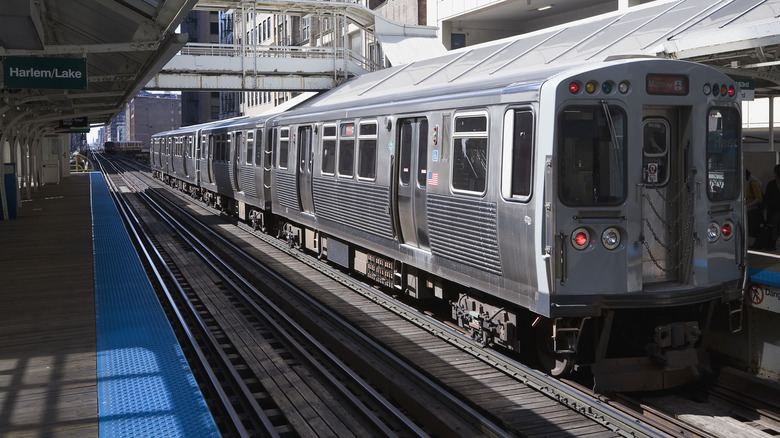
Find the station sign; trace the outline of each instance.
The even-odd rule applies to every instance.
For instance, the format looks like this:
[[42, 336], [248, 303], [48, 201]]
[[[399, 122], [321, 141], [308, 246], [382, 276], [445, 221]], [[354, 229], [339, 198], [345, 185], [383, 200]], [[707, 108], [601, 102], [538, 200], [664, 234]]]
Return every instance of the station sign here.
[[59, 58], [25, 57], [3, 56], [4, 89], [87, 89], [87, 64], [85, 58]]
[[750, 101], [754, 100], [755, 96], [755, 79], [749, 78], [734, 78], [740, 88], [740, 96], [742, 100], [746, 101]]
[[88, 117], [78, 117], [76, 118], [72, 118], [60, 120], [59, 124], [61, 128], [89, 128], [88, 121]]

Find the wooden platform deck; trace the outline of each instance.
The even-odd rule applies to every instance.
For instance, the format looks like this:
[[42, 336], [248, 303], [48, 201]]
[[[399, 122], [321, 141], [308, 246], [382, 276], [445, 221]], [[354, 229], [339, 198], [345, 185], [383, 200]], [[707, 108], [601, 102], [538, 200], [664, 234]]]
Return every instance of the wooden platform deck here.
[[96, 350], [92, 231], [89, 174], [74, 174], [62, 180], [61, 184], [41, 186], [29, 201], [23, 201], [16, 220], [0, 221], [0, 437], [33, 437], [98, 436], [98, 400], [96, 372]]

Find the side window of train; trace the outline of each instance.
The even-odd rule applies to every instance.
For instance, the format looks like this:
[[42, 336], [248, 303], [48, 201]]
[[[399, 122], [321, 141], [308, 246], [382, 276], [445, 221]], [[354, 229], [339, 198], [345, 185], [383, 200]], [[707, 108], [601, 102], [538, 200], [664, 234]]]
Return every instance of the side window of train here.
[[263, 142], [264, 138], [263, 133], [263, 129], [257, 129], [256, 134], [254, 137], [256, 139], [254, 142], [254, 162], [255, 166], [264, 165], [265, 167], [265, 163], [263, 159], [264, 151], [263, 153], [264, 147], [264, 143]]
[[338, 158], [338, 168], [339, 176], [348, 177], [352, 177], [354, 174], [354, 159], [355, 137], [355, 123], [341, 123], [340, 128]]
[[531, 193], [532, 169], [532, 156], [534, 140], [534, 119], [532, 111], [528, 109], [510, 109], [504, 114], [502, 173], [501, 191], [504, 198], [511, 199], [527, 200]]
[[251, 164], [255, 153], [254, 130], [251, 129], [246, 132], [246, 139], [245, 162], [247, 164]]
[[665, 185], [668, 181], [670, 131], [668, 121], [662, 118], [648, 118], [643, 121], [643, 182], [654, 185]]
[[358, 179], [374, 180], [376, 178], [377, 156], [377, 123], [374, 121], [370, 122], [361, 122], [359, 127], [358, 148]]
[[487, 172], [487, 162], [488, 128], [487, 114], [483, 112], [477, 113], [462, 113], [455, 116], [454, 121], [452, 148], [452, 186], [454, 190], [476, 193], [484, 193], [486, 188]]
[[419, 187], [423, 188], [427, 186], [427, 171], [428, 149], [428, 119], [422, 119], [419, 124], [418, 133], [418, 144], [417, 179], [418, 188]]
[[336, 125], [323, 125], [322, 145], [322, 149], [321, 153], [322, 157], [321, 172], [326, 175], [335, 175], [337, 131]]
[[289, 128], [283, 128], [279, 130], [279, 144], [278, 165], [280, 169], [288, 169], [289, 151]]

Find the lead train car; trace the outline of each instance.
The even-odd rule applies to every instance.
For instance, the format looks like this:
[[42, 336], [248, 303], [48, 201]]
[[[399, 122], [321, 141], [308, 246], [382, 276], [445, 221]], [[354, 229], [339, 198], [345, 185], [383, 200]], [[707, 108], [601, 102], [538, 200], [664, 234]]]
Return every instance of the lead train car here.
[[456, 53], [448, 58], [421, 62], [364, 75], [292, 110], [264, 120], [264, 130], [272, 130], [271, 205], [278, 231], [292, 243], [389, 287], [420, 299], [434, 297], [450, 301], [453, 317], [479, 342], [523, 351], [537, 349], [543, 366], [553, 374], [564, 374], [581, 365], [591, 368], [597, 390], [657, 389], [676, 385], [696, 377], [702, 351], [701, 337], [714, 311], [730, 312], [737, 330], [745, 279], [745, 239], [742, 217], [740, 107], [733, 81], [713, 68], [686, 62], [655, 59], [616, 60], [581, 66], [508, 69], [504, 61], [459, 64]]

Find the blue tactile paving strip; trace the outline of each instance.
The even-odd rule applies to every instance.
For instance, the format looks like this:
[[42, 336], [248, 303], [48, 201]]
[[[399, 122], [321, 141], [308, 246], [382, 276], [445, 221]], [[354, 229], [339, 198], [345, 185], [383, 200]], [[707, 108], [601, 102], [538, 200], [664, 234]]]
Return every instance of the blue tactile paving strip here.
[[101, 174], [91, 173], [95, 293], [97, 326], [97, 361], [99, 428], [101, 437], [206, 437], [220, 435], [170, 325], [138, 258]]
[[750, 267], [748, 271], [751, 281], [767, 285], [772, 286], [780, 287], [780, 273], [769, 270], [767, 270]]

